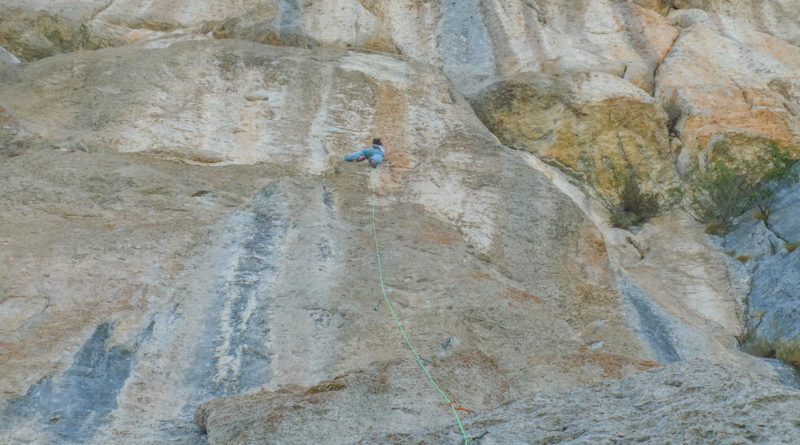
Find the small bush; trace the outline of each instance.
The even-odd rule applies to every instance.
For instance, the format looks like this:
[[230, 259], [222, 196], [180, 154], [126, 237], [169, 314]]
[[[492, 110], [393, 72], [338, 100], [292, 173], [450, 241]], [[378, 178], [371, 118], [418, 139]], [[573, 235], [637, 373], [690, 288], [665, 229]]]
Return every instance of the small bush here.
[[659, 200], [659, 195], [655, 192], [642, 190], [640, 186], [636, 173], [631, 169], [626, 176], [617, 179], [617, 192], [618, 204], [612, 212], [611, 219], [612, 224], [616, 227], [626, 228], [638, 225], [657, 215], [660, 209]]
[[635, 214], [632, 213], [632, 212], [621, 211], [612, 213], [610, 219], [613, 226], [621, 228], [626, 228], [637, 225], [639, 221]]
[[759, 337], [758, 338], [750, 339], [745, 343], [743, 345], [742, 349], [746, 352], [757, 357], [768, 358], [774, 358], [776, 353], [776, 347], [775, 343]]
[[673, 92], [671, 96], [662, 100], [661, 105], [668, 119], [667, 125], [667, 129], [670, 136], [675, 136], [677, 124], [683, 114], [677, 94], [677, 92]]
[[728, 229], [722, 224], [718, 221], [714, 220], [708, 222], [704, 231], [705, 233], [718, 236], [723, 236], [727, 233]]
[[661, 203], [662, 208], [673, 208], [679, 206], [681, 202], [685, 199], [685, 194], [684, 190], [682, 186], [675, 186], [677, 187], [672, 187], [666, 190], [666, 201]]
[[796, 340], [789, 341], [781, 340], [768, 340], [764, 338], [755, 336], [754, 331], [750, 330], [741, 338], [742, 350], [752, 355], [765, 358], [774, 358], [792, 366], [800, 372], [800, 343]]
[[737, 253], [733, 250], [725, 250], [724, 252], [727, 256], [732, 257]]
[[739, 255], [735, 258], [739, 261], [743, 263], [745, 263], [750, 260], [751, 256], [748, 254], [741, 254], [743, 255]]
[[760, 209], [756, 209], [756, 210], [752, 212], [751, 216], [755, 219], [759, 220], [764, 221], [766, 222], [768, 219], [768, 215], [764, 213], [765, 212]]
[[690, 209], [695, 218], [708, 225], [706, 232], [721, 235], [729, 231], [735, 218], [753, 207], [757, 207], [763, 219], [767, 223], [775, 196], [775, 188], [798, 179], [792, 168], [793, 164], [787, 153], [783, 151], [772, 141], [755, 161], [735, 160], [728, 162], [718, 159], [710, 163], [705, 171], [695, 171], [691, 176], [688, 194]]
[[785, 249], [790, 253], [797, 249], [798, 246], [800, 246], [800, 242], [794, 242], [792, 243], [788, 243], [785, 245]]
[[800, 371], [800, 345], [797, 340], [789, 342], [781, 342], [777, 348], [775, 357], [783, 362], [793, 366]]

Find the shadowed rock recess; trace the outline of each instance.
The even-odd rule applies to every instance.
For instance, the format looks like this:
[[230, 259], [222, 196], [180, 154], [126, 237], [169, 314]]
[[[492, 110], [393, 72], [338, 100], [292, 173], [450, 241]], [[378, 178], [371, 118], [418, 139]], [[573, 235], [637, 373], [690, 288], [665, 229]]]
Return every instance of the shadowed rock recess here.
[[[742, 215], [726, 238], [714, 237], [680, 208], [670, 209], [631, 231], [611, 227], [607, 205], [615, 203], [620, 178], [632, 171], [646, 191], [660, 192], [685, 183], [688, 173], [710, 158], [751, 159], [771, 140], [794, 157], [800, 152], [800, 11], [793, 0], [754, 1], [366, 0], [132, 1], [0, 0], [0, 421], [0, 444], [159, 444], [464, 443], [451, 408], [418, 365], [418, 359], [457, 410], [470, 443], [794, 443], [800, 429], [800, 381], [788, 362], [798, 366], [798, 184], [778, 189], [769, 219]], [[388, 148], [387, 160], [374, 170], [341, 159], [379, 136]], [[418, 357], [414, 358], [383, 300], [380, 281]]]

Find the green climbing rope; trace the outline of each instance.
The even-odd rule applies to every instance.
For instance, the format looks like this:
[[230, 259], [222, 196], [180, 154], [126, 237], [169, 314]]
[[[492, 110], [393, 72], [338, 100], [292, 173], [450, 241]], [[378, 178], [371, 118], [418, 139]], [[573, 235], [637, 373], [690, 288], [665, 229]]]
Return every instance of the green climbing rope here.
[[376, 202], [375, 183], [373, 168], [368, 168], [370, 171], [370, 176], [372, 188], [372, 224], [381, 289], [384, 301], [389, 309], [392, 316], [404, 339], [418, 363], [433, 386], [444, 399], [450, 407], [452, 411], [464, 440], [465, 445], [468, 444], [469, 439], [464, 429], [453, 402], [445, 394], [436, 383], [424, 365], [419, 355], [414, 348], [406, 334], [387, 296], [383, 278], [380, 251], [378, 245], [376, 224], [375, 211]]

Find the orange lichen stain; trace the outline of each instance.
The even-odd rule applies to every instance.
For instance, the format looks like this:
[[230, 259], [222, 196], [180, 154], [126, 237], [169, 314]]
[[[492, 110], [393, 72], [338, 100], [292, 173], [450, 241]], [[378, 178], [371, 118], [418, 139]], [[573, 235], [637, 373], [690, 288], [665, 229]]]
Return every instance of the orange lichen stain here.
[[265, 418], [265, 428], [264, 428], [266, 432], [275, 433], [279, 430], [278, 425], [283, 422], [284, 418], [284, 414], [279, 410], [275, 410], [268, 414]]
[[283, 43], [278, 35], [273, 32], [269, 32], [267, 36], [266, 42], [268, 45], [277, 46], [283, 46]]
[[532, 300], [538, 304], [542, 304], [542, 300], [536, 296], [522, 290], [515, 288], [511, 286], [507, 286], [505, 292], [502, 296], [509, 298], [519, 301]]
[[144, 40], [145, 36], [139, 32], [138, 31], [134, 31], [130, 33], [129, 33], [127, 37], [127, 43], [133, 43]]
[[632, 366], [641, 371], [654, 368], [660, 366], [659, 362], [637, 360], [629, 358], [616, 354], [599, 352], [591, 350], [584, 345], [581, 345], [577, 353], [560, 356], [539, 356], [531, 357], [530, 362], [535, 363], [542, 363], [559, 367], [565, 372], [569, 372], [578, 368], [585, 367], [600, 366], [603, 370], [602, 378], [608, 378], [619, 379], [623, 377], [622, 371], [625, 366]]
[[230, 35], [228, 31], [224, 29], [217, 28], [212, 31], [212, 36], [217, 39], [224, 39], [229, 38]]
[[473, 271], [466, 275], [467, 276], [476, 280], [490, 280], [491, 276], [487, 273]]
[[383, 370], [379, 375], [374, 376], [369, 380], [368, 385], [369, 392], [373, 394], [384, 394], [389, 392], [390, 388], [387, 376]]
[[333, 391], [338, 391], [346, 388], [345, 383], [337, 379], [332, 380], [323, 381], [314, 386], [311, 387], [305, 391], [305, 394], [315, 394]]
[[452, 244], [463, 240], [462, 238], [456, 234], [441, 227], [431, 222], [427, 222], [425, 228], [414, 235], [413, 241], [428, 244]]
[[12, 117], [6, 113], [4, 108], [2, 107], [0, 107], [0, 123], [8, 122], [8, 121], [12, 120]]
[[17, 345], [13, 343], [7, 342], [0, 342], [0, 358], [4, 362], [6, 362], [13, 358], [20, 356], [22, 349]]

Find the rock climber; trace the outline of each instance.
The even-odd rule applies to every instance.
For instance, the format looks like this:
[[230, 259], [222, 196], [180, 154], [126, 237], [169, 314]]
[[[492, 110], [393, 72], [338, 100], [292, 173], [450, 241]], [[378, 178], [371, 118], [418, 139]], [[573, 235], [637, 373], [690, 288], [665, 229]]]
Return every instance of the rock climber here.
[[382, 146], [380, 138], [374, 138], [372, 141], [372, 145], [355, 152], [348, 154], [344, 157], [344, 160], [350, 162], [355, 161], [359, 162], [367, 159], [372, 168], [377, 167], [384, 159], [386, 151], [385, 147]]

